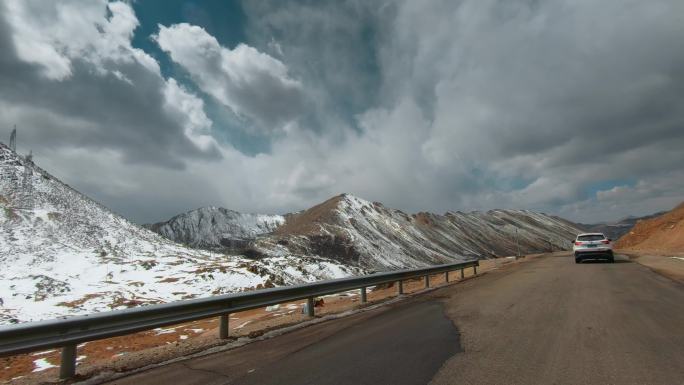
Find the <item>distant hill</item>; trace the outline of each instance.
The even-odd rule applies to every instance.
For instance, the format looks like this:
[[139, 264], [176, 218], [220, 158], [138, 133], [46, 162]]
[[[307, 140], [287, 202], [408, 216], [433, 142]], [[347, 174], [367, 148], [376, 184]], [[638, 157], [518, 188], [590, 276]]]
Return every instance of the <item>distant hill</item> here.
[[640, 217], [632, 216], [628, 216], [617, 221], [608, 223], [586, 224], [578, 223], [577, 225], [587, 232], [595, 232], [604, 234], [611, 239], [616, 240], [629, 232], [636, 223], [642, 220], [650, 219], [666, 213], [664, 211]]
[[621, 249], [625, 250], [644, 251], [650, 251], [662, 253], [674, 252], [679, 253], [684, 252], [684, 202], [674, 209], [659, 216], [649, 219], [640, 221], [625, 235], [616, 242], [615, 247]]
[[[533, 253], [566, 248], [580, 230], [571, 223], [560, 218], [524, 210], [493, 210], [486, 212], [448, 212], [443, 215], [424, 212], [415, 214], [409, 214], [347, 194], [342, 194], [301, 212], [278, 217], [264, 215], [268, 223], [254, 231], [253, 220], [249, 226], [252, 241], [232, 251], [258, 258], [290, 255], [303, 257], [318, 256], [346, 265], [375, 270], [398, 269], [459, 261], [475, 258], [487, 258], [516, 254], [518, 238], [521, 253]], [[239, 214], [229, 210], [217, 208], [206, 208], [176, 217], [165, 224], [151, 226], [161, 234], [168, 236], [164, 229], [171, 226], [179, 230], [172, 233], [173, 239], [183, 240], [176, 235], [192, 230], [192, 244], [212, 247], [241, 246], [239, 242], [226, 242], [232, 239], [247, 239], [243, 226], [238, 226], [240, 215], [250, 215], [254, 218], [254, 214]]]
[[207, 248], [234, 248], [243, 245], [260, 235], [272, 232], [279, 226], [285, 222], [284, 216], [263, 214], [246, 214], [219, 207], [204, 207], [175, 216], [167, 221], [144, 226], [171, 240], [194, 247]]

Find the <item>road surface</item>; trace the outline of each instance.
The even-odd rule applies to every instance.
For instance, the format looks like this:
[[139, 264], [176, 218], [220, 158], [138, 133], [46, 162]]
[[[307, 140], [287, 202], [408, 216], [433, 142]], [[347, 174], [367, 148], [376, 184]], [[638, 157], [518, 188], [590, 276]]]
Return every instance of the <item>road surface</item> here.
[[619, 257], [617, 263], [585, 263], [577, 265], [571, 257], [547, 256], [487, 273], [480, 277], [449, 286], [390, 305], [337, 320], [319, 324], [268, 340], [257, 342], [234, 350], [167, 365], [114, 381], [121, 384], [339, 384], [684, 384], [684, 285], [659, 275], [640, 265]]

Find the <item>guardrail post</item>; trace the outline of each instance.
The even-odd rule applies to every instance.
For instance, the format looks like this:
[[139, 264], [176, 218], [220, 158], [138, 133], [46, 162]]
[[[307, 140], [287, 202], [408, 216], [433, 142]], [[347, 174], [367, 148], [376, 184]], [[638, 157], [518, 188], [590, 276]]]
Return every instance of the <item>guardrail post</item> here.
[[425, 275], [425, 288], [429, 288], [430, 286], [430, 280], [429, 275]]
[[474, 265], [473, 267], [474, 271], [474, 275], [477, 275], [477, 265]]
[[60, 373], [59, 375], [60, 379], [67, 379], [71, 378], [75, 376], [77, 347], [76, 344], [71, 344], [63, 347], [61, 352]]
[[361, 303], [366, 303], [367, 301], [367, 294], [366, 287], [362, 287], [360, 290], [360, 299]]
[[314, 299], [313, 297], [309, 297], [308, 299], [307, 297], [307, 315], [310, 317], [314, 317], [315, 314], [314, 309]]
[[220, 316], [220, 322], [219, 335], [220, 339], [227, 339], [229, 335], [229, 314], [225, 314]]
[[400, 280], [398, 282], [398, 293], [399, 295], [403, 295], [404, 293], [403, 286], [403, 282], [404, 281]]
[[449, 271], [446, 271], [445, 274], [445, 282], [448, 283], [449, 281]]
[[462, 267], [460, 270], [460, 279], [463, 280], [464, 278], [464, 270]]

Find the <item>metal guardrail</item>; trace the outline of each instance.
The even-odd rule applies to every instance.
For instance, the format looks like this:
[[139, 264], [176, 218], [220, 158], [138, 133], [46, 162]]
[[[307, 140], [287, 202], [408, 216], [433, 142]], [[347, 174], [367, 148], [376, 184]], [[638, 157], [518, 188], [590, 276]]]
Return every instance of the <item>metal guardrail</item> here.
[[477, 275], [478, 260], [465, 262], [433, 266], [425, 268], [378, 273], [365, 276], [337, 279], [299, 285], [267, 289], [152, 305], [93, 314], [6, 326], [0, 328], [0, 357], [31, 352], [47, 348], [61, 347], [60, 378], [69, 378], [75, 376], [77, 344], [84, 342], [125, 335], [161, 327], [218, 316], [220, 320], [219, 337], [223, 339], [228, 338], [229, 314], [241, 311], [298, 300], [307, 299], [307, 315], [314, 317], [314, 298], [321, 296], [357, 289], [361, 290], [361, 302], [367, 302], [366, 287], [398, 281], [398, 294], [403, 294], [403, 281], [417, 278], [424, 277], [426, 287], [429, 287], [429, 276], [444, 272], [448, 283], [450, 271], [460, 270], [460, 278], [464, 277], [463, 269], [472, 267]]

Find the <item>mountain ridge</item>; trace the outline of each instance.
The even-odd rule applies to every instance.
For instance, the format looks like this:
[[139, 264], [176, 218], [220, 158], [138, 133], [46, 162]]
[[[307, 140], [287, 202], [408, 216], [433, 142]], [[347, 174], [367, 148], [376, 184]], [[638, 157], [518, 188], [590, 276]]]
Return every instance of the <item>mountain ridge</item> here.
[[587, 232], [593, 232], [602, 233], [611, 239], [616, 240], [629, 232], [639, 221], [651, 219], [665, 214], [668, 211], [661, 211], [655, 213], [642, 216], [638, 216], [630, 215], [612, 222], [604, 222], [593, 224], [578, 223], [577, 225]]
[[[558, 217], [525, 210], [509, 210], [497, 209], [484, 212], [475, 211], [468, 213], [450, 211], [444, 214], [424, 212], [409, 214], [402, 211], [385, 207], [382, 203], [368, 201], [344, 192], [308, 209], [283, 216], [284, 222], [271, 231], [259, 234], [236, 251], [259, 257], [286, 255], [309, 256], [314, 255], [373, 270], [424, 266], [430, 264], [445, 263], [473, 258], [487, 258], [518, 253], [518, 247], [514, 232], [519, 229], [520, 253], [527, 253], [563, 249], [580, 230], [570, 222]], [[212, 247], [221, 247], [215, 241]]]

